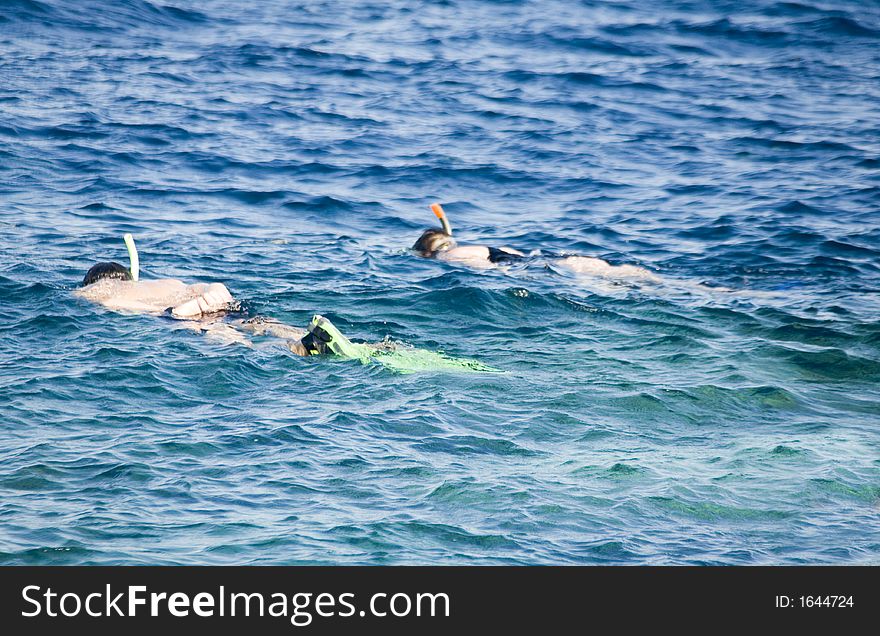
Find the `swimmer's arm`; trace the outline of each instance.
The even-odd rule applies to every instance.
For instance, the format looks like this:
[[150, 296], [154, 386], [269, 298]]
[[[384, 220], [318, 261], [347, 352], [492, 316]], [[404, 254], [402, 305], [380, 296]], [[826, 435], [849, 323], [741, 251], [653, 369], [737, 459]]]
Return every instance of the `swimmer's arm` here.
[[294, 354], [305, 357], [308, 357], [310, 354], [306, 348], [300, 340], [290, 341], [287, 343], [289, 348]]

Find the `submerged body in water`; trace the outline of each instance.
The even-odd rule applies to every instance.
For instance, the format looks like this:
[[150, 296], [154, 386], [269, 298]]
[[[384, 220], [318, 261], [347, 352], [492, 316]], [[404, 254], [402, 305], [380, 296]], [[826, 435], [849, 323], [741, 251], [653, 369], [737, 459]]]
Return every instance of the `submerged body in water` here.
[[75, 293], [82, 298], [100, 304], [110, 310], [172, 317], [216, 340], [253, 346], [248, 336], [268, 336], [284, 340], [289, 350], [300, 356], [331, 355], [358, 360], [365, 364], [375, 361], [392, 370], [403, 373], [419, 371], [457, 371], [494, 372], [498, 370], [473, 360], [454, 358], [443, 354], [399, 346], [389, 340], [377, 345], [352, 343], [326, 317], [315, 315], [306, 329], [297, 328], [264, 316], [244, 318], [240, 306], [223, 283], [186, 283], [177, 279], [137, 280], [137, 254], [131, 237], [127, 236], [132, 264], [131, 269], [114, 262], [97, 264], [90, 269]]
[[613, 265], [599, 258], [576, 255], [561, 255], [549, 254], [538, 251], [527, 254], [519, 250], [507, 246], [495, 247], [484, 245], [459, 245], [452, 235], [451, 226], [440, 204], [433, 204], [432, 209], [441, 222], [443, 228], [430, 228], [424, 231], [411, 249], [420, 256], [458, 264], [478, 269], [485, 269], [508, 265], [533, 263], [550, 264], [573, 274], [601, 278], [613, 281], [636, 283], [662, 283], [662, 278], [644, 268], [630, 264]]

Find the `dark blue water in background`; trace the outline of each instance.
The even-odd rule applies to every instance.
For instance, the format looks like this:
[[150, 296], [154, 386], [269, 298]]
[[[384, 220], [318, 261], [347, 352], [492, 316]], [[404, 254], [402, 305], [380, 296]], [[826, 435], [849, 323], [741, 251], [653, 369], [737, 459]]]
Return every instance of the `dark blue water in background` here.
[[[880, 8], [876, 2], [634, 2], [196, 2], [0, 0], [0, 564], [579, 563], [650, 564], [878, 563], [880, 547]], [[374, 342], [383, 338], [482, 360], [507, 371], [504, 375], [400, 374], [354, 362], [297, 358], [280, 345], [224, 346], [158, 318], [112, 314], [71, 296], [93, 261], [125, 258], [121, 233], [136, 234], [146, 275], [223, 281], [256, 312], [299, 325], [321, 311], [353, 337]], [[427, 205], [442, 200], [461, 239], [583, 254], [646, 266], [672, 281], [730, 288], [730, 293], [606, 286], [536, 267], [481, 273], [415, 258], [405, 250], [433, 219]]]

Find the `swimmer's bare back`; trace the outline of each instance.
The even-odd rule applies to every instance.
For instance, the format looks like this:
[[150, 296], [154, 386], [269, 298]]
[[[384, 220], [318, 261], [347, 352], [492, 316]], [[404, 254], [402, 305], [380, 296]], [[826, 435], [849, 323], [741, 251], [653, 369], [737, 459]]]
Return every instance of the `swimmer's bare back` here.
[[167, 315], [179, 320], [181, 325], [227, 343], [237, 343], [250, 347], [254, 345], [246, 335], [258, 336], [269, 335], [285, 340], [290, 350], [298, 355], [307, 356], [328, 348], [325, 341], [307, 348], [304, 340], [321, 321], [325, 321], [324, 331], [330, 328], [336, 331], [336, 340], [347, 341], [327, 320], [316, 315], [309, 330], [293, 328], [270, 318], [235, 319], [227, 314], [241, 310], [240, 306], [223, 283], [202, 283], [188, 284], [176, 279], [140, 280], [139, 273], [140, 260], [133, 236], [127, 233], [123, 238], [129, 255], [129, 268], [113, 261], [97, 263], [88, 270], [76, 295], [115, 311]]

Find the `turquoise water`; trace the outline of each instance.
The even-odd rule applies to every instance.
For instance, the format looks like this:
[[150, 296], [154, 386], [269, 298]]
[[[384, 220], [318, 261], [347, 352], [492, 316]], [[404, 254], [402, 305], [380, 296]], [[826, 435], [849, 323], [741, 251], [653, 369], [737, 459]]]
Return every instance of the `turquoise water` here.
[[[880, 9], [854, 2], [543, 2], [343, 3], [123, 2], [0, 0], [0, 515], [0, 564], [716, 564], [877, 563], [880, 558], [880, 46]], [[296, 356], [269, 339], [251, 349], [219, 343], [162, 318], [110, 314], [71, 295], [87, 268], [97, 260], [124, 260], [123, 232], [137, 236], [144, 276], [223, 281], [250, 311], [302, 326], [318, 311], [356, 340], [395, 343], [479, 360], [506, 373], [395, 372], [379, 365]], [[414, 257], [406, 249], [433, 219], [427, 204], [442, 200], [461, 240], [589, 255], [650, 268], [668, 282], [651, 286], [615, 285], [534, 265], [478, 272]]]

